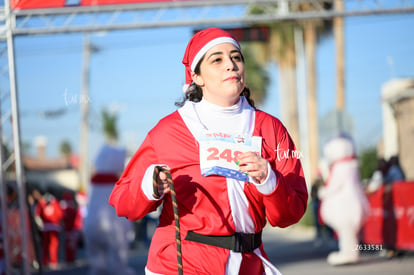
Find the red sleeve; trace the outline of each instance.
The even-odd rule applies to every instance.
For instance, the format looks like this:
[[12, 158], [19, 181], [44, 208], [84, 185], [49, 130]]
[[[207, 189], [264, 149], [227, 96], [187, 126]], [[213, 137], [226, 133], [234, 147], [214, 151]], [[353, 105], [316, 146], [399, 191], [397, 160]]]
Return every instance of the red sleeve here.
[[116, 183], [109, 198], [109, 204], [114, 207], [118, 216], [123, 216], [131, 220], [137, 220], [143, 218], [146, 214], [155, 210], [161, 202], [148, 199], [142, 190], [141, 185], [145, 172], [150, 165], [158, 163], [156, 154], [151, 142], [151, 137], [149, 133], [148, 135], [142, 144], [129, 162], [126, 168], [120, 178]]
[[38, 200], [38, 201], [35, 208], [35, 215], [40, 216], [42, 215], [42, 210], [45, 206], [45, 202], [44, 199], [42, 199]]
[[59, 201], [57, 199], [54, 203], [54, 205], [56, 213], [56, 219], [58, 222], [63, 219], [63, 214], [64, 216], [63, 210], [60, 205]]
[[262, 151], [263, 157], [267, 159], [276, 175], [277, 179], [277, 184], [275, 190], [271, 193], [267, 195], [263, 195], [263, 202], [267, 219], [272, 226], [286, 227], [299, 221], [305, 213], [307, 205], [308, 193], [304, 177], [300, 160], [301, 153], [296, 148], [286, 129], [279, 120], [262, 112], [255, 112], [258, 117], [257, 123], [258, 129], [254, 131], [259, 132], [263, 138]]

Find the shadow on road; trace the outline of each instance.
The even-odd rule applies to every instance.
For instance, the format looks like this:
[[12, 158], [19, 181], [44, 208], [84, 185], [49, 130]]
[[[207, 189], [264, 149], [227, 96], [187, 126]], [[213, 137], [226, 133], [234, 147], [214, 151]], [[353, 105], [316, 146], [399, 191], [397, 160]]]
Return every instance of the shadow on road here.
[[313, 240], [301, 241], [294, 241], [277, 240], [273, 241], [265, 241], [264, 246], [265, 250], [271, 262], [279, 266], [295, 262], [305, 261], [319, 259], [325, 259], [330, 252], [336, 250], [335, 246], [333, 247], [326, 244], [325, 245], [315, 246]]

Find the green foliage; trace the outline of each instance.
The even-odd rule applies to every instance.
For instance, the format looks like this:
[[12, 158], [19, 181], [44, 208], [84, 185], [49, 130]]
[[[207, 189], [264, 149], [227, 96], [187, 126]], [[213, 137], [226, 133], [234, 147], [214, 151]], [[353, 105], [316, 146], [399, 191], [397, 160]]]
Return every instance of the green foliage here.
[[300, 26], [295, 22], [288, 21], [284, 22], [277, 22], [270, 24], [272, 35], [276, 37], [278, 42], [276, 45], [271, 45], [276, 48], [273, 54], [276, 60], [283, 61], [287, 57], [285, 52], [289, 49], [294, 49], [295, 47], [294, 31], [295, 27]]
[[243, 54], [245, 58], [246, 72], [246, 85], [251, 91], [252, 98], [257, 104], [261, 104], [264, 100], [266, 98], [269, 81], [269, 77], [264, 67], [260, 65], [256, 57], [255, 59], [255, 54], [248, 44], [243, 46]]
[[70, 143], [67, 141], [63, 141], [60, 145], [60, 151], [62, 155], [70, 155], [72, 151], [72, 149]]
[[103, 109], [102, 112], [102, 116], [103, 132], [106, 137], [111, 140], [117, 140], [118, 138], [118, 134], [117, 127], [116, 123], [118, 118], [116, 113], [110, 113], [107, 109]]
[[257, 5], [253, 5], [249, 7], [248, 14], [255, 15], [260, 14], [264, 14], [266, 11], [264, 6]]
[[362, 179], [366, 179], [370, 178], [377, 167], [378, 158], [377, 156], [377, 152], [376, 148], [371, 148], [364, 150], [360, 155], [359, 159], [360, 163], [360, 174]]
[[313, 212], [312, 205], [310, 204], [308, 204], [306, 211], [304, 214], [304, 215], [298, 223], [299, 224], [305, 226], [314, 226], [314, 221], [313, 217], [314, 213]]

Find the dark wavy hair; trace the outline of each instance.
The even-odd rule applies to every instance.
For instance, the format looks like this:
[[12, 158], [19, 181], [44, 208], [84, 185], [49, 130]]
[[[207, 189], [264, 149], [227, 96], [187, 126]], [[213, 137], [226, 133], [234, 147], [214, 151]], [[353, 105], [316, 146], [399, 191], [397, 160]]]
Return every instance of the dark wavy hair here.
[[[175, 102], [175, 106], [180, 107], [184, 105], [187, 100], [194, 102], [200, 102], [203, 96], [202, 90], [200, 86], [199, 86], [193, 82], [192, 82], [185, 92], [184, 96], [183, 97], [180, 101]], [[240, 94], [240, 96], [244, 96], [250, 105], [254, 108], [254, 102], [250, 97], [251, 93], [249, 88], [245, 87], [244, 88]], [[196, 74], [200, 74], [200, 65], [204, 58], [204, 56], [199, 62], [196, 67], [194, 71]], [[242, 55], [242, 59], [244, 63], [244, 59]]]

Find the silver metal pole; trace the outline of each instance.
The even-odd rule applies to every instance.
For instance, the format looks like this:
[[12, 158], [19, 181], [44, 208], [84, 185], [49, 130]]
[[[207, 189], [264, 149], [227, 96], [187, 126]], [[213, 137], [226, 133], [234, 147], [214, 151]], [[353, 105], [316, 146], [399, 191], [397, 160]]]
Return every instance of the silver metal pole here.
[[12, 31], [15, 23], [15, 19], [12, 15], [9, 0], [5, 0], [6, 22], [6, 34], [8, 54], [9, 74], [11, 101], [12, 122], [13, 142], [15, 158], [15, 167], [16, 179], [18, 190], [18, 197], [22, 239], [22, 260], [23, 258], [22, 274], [30, 274], [30, 268], [28, 255], [29, 249], [29, 244], [28, 235], [29, 229], [27, 219], [26, 189], [22, 163], [20, 138], [19, 115], [15, 66], [14, 43], [14, 39]]
[[[11, 274], [11, 260], [9, 256], [8, 251], [10, 251], [8, 222], [8, 218], [9, 212], [8, 214], [7, 193], [7, 182], [6, 180], [4, 160], [5, 153], [3, 149], [3, 130], [2, 123], [0, 123], [0, 166], [1, 164], [0, 171], [0, 175], [1, 191], [0, 195], [1, 205], [1, 220], [2, 240], [4, 255], [5, 266], [5, 270], [6, 274]], [[0, 101], [0, 116], [1, 114], [1, 98]]]

